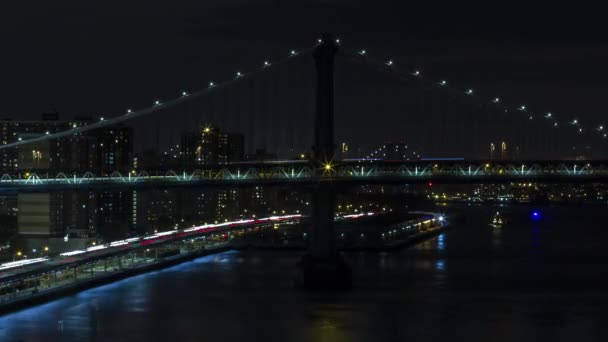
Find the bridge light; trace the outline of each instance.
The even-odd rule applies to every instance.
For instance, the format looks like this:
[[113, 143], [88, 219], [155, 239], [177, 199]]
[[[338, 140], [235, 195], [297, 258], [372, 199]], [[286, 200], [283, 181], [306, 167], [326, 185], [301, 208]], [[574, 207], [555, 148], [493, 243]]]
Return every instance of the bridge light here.
[[521, 105], [523, 106], [520, 106], [519, 110], [521, 111], [525, 111], [526, 110], [526, 106], [525, 105]]
[[553, 126], [555, 127], [558, 127], [558, 123], [556, 122], [555, 121]]
[[390, 60], [386, 62], [387, 67], [388, 66], [392, 66], [393, 64], [393, 62], [394, 61]]
[[500, 101], [501, 100], [497, 97], [493, 99], [494, 104], [495, 103], [499, 103]]
[[582, 133], [583, 131], [582, 127], [581, 129], [580, 127], [578, 130], [579, 133]]
[[533, 120], [534, 118], [533, 114], [532, 116], [531, 114], [529, 117], [529, 120]]
[[413, 73], [414, 76], [419, 76], [420, 75], [420, 71], [419, 70], [415, 70]]
[[578, 123], [578, 119], [573, 119], [571, 123], [574, 125], [577, 125]]
[[104, 121], [104, 117], [102, 117], [101, 116], [100, 121]]
[[131, 109], [127, 109], [127, 114], [133, 113], [132, 112], [132, 110]]
[[182, 91], [182, 96], [186, 96], [189, 94], [185, 91]]
[[264, 61], [264, 67], [267, 67], [271, 65], [268, 61]]
[[75, 123], [71, 126], [74, 128], [78, 127], [77, 126], [77, 124]]
[[340, 44], [340, 39], [336, 39], [336, 43], [339, 44]]
[[603, 138], [607, 138], [608, 136], [608, 134], [604, 133], [603, 136]]
[[363, 56], [364, 55], [366, 55], [366, 50], [362, 50], [358, 53]]
[[442, 86], [445, 86], [447, 83], [447, 81], [443, 80], [438, 83]]
[[328, 173], [334, 171], [334, 166], [331, 162], [327, 162], [323, 164], [322, 167], [324, 173]]
[[552, 117], [552, 113], [547, 113], [545, 116], [545, 118], [551, 118]]
[[46, 131], [45, 134], [48, 135], [51, 133], [48, 131]]
[[242, 73], [241, 72], [237, 72], [236, 75], [237, 78], [242, 76]]
[[295, 50], [291, 50], [290, 54], [292, 55], [290, 56], [293, 56], [297, 55], [297, 51]]
[[214, 87], [215, 83], [214, 85], [214, 82], [209, 82], [209, 87]]
[[473, 89], [468, 89], [466, 92], [467, 95], [472, 95], [473, 93]]
[[318, 44], [321, 44], [323, 41], [320, 37], [317, 41]]
[[158, 106], [159, 104], [160, 106], [160, 101], [159, 100], [155, 100], [154, 104]]
[[598, 128], [598, 131], [603, 131], [604, 130], [604, 126], [602, 125], [601, 124]]

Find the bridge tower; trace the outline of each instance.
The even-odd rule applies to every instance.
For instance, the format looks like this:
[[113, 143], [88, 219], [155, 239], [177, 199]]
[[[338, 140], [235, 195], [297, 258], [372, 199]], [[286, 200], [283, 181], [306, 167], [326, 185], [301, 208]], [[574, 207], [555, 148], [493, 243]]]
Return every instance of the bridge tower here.
[[[351, 285], [351, 270], [338, 253], [335, 241], [334, 223], [335, 213], [335, 188], [330, 182], [324, 181], [316, 185], [312, 190], [312, 225], [310, 229], [308, 252], [298, 264], [300, 272], [298, 282], [304, 289], [333, 290], [349, 289]], [[336, 39], [333, 35], [325, 34], [313, 53], [316, 67], [316, 103], [314, 145], [314, 157], [311, 162], [313, 168], [319, 172], [331, 172], [331, 164], [334, 158], [335, 151], [334, 132], [334, 62], [338, 47]]]

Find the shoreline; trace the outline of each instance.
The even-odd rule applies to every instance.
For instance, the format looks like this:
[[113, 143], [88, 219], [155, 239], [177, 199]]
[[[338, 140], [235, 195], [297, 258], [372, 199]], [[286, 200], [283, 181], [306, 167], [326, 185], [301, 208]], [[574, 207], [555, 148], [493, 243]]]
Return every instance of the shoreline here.
[[[185, 254], [176, 255], [167, 257], [162, 260], [143, 265], [139, 265], [132, 268], [118, 270], [101, 276], [84, 279], [68, 284], [58, 286], [54, 288], [39, 291], [28, 296], [14, 299], [0, 305], [0, 316], [6, 314], [38, 305], [86, 290], [141, 274], [163, 269], [202, 257], [234, 250], [245, 250], [249, 249], [266, 250], [282, 250], [305, 251], [307, 247], [303, 245], [273, 245], [267, 246], [251, 244], [232, 244], [195, 251]], [[446, 225], [439, 228], [423, 232], [403, 240], [397, 240], [384, 245], [338, 247], [339, 251], [344, 253], [355, 252], [388, 252], [406, 248], [431, 238], [448, 230], [452, 225]]]

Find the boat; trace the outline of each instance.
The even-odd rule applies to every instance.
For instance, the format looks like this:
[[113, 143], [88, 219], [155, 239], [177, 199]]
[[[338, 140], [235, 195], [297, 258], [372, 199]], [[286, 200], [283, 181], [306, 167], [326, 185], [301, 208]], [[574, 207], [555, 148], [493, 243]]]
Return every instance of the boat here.
[[501, 216], [500, 212], [496, 212], [492, 219], [491, 223], [488, 225], [494, 228], [499, 228], [504, 226], [505, 223], [506, 225], [506, 220]]

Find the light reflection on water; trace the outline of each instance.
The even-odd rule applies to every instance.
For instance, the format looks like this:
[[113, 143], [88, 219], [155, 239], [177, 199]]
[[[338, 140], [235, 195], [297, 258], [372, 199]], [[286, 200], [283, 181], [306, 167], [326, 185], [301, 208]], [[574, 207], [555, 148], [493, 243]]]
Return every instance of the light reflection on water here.
[[[205, 257], [170, 268], [116, 282], [0, 318], [0, 341], [39, 341], [43, 335], [45, 341], [131, 341], [136, 340], [159, 341], [171, 340], [182, 341], [257, 341], [280, 340], [303, 341], [414, 340], [474, 340], [510, 341], [561, 340], [599, 340], [606, 332], [604, 312], [608, 312], [608, 282], [603, 261], [608, 259], [608, 252], [604, 246], [608, 234], [600, 223], [604, 215], [604, 208], [578, 208], [567, 211], [548, 207], [541, 221], [531, 223], [526, 210], [515, 210], [513, 223], [497, 230], [487, 227], [492, 210], [478, 207], [467, 209], [474, 213], [463, 227], [456, 228], [411, 248], [393, 253], [355, 253], [345, 255], [355, 274], [355, 290], [340, 294], [311, 294], [294, 291], [292, 282], [297, 253], [261, 251], [230, 252]], [[578, 230], [574, 235], [572, 229], [575, 223]]]

